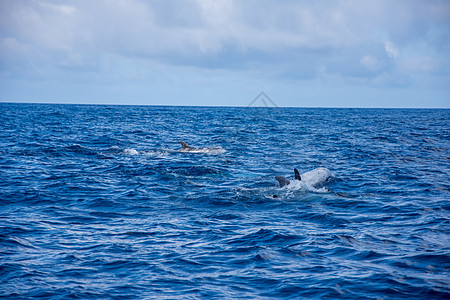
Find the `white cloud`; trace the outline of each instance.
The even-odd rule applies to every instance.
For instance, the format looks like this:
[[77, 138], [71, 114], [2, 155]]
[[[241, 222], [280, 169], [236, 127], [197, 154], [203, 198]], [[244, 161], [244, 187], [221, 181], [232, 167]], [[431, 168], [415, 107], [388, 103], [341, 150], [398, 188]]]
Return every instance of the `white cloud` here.
[[441, 63], [437, 60], [431, 57], [426, 56], [424, 57], [413, 57], [406, 59], [401, 62], [401, 66], [405, 71], [412, 72], [435, 73], [439, 71], [440, 69]]
[[[52, 0], [2, 0], [0, 4], [0, 67], [3, 74], [9, 74], [8, 70], [37, 70], [45, 81], [45, 72], [57, 70], [64, 72], [97, 72], [92, 78], [115, 78], [114, 82], [121, 81], [145, 81], [154, 76], [151, 69], [145, 72], [132, 72], [136, 61], [160, 66], [159, 73], [166, 66], [171, 70], [190, 67], [210, 76], [225, 71], [244, 81], [253, 76], [253, 80], [291, 80], [297, 82], [313, 80], [326, 84], [325, 78], [339, 78], [331, 81], [337, 84], [377, 82], [385, 86], [398, 86], [395, 78], [408, 78], [409, 73], [425, 74], [430, 73], [449, 79], [450, 59], [448, 52], [450, 36], [450, 3], [436, 0], [362, 1], [353, 0], [321, 1], [217, 0], [147, 0], [70, 0], [63, 2]], [[402, 80], [401, 86], [414, 85], [423, 75], [416, 75], [413, 80]], [[327, 76], [317, 70], [321, 68], [326, 71]]]
[[379, 69], [380, 67], [378, 62], [376, 58], [371, 55], [365, 55], [365, 56], [361, 58], [360, 63], [366, 68], [372, 71], [380, 70]]
[[[4, 26], [6, 31], [13, 30], [20, 40], [35, 45], [39, 49], [49, 49], [101, 55], [107, 53], [147, 56], [160, 55], [176, 56], [188, 58], [192, 55], [219, 55], [231, 50], [243, 53], [254, 51], [270, 53], [280, 56], [296, 52], [350, 48], [372, 42], [377, 38], [377, 30], [386, 30], [382, 13], [386, 11], [390, 2], [378, 1], [373, 4], [359, 1], [339, 2], [317, 2], [312, 4], [305, 1], [286, 1], [282, 2], [262, 1], [234, 1], [230, 0], [210, 1], [203, 0], [167, 1], [163, 3], [156, 1], [123, 0], [107, 1], [70, 1], [63, 5], [50, 0], [42, 0], [38, 2], [18, 2], [8, 16], [10, 22]], [[384, 44], [386, 51], [393, 59], [398, 56], [399, 51], [390, 40]]]
[[399, 50], [395, 47], [393, 43], [389, 41], [385, 41], [384, 45], [386, 53], [392, 58], [395, 59], [399, 56]]
[[69, 16], [74, 14], [75, 13], [77, 9], [74, 6], [66, 5], [55, 4], [47, 2], [38, 2], [38, 5], [46, 9], [52, 10], [57, 14], [61, 14]]

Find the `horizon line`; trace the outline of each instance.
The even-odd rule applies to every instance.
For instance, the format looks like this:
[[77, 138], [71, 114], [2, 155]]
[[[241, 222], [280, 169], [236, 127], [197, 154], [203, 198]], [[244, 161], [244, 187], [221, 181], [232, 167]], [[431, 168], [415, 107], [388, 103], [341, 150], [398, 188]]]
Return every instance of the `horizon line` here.
[[149, 106], [172, 107], [213, 107], [246, 108], [250, 109], [255, 108], [280, 109], [287, 108], [310, 108], [333, 109], [450, 109], [450, 107], [382, 107], [346, 106], [259, 106], [237, 105], [195, 105], [173, 104], [141, 104], [119, 103], [94, 103], [72, 102], [45, 102], [11, 101], [0, 101], [0, 104], [34, 104], [53, 105], [70, 105], [103, 106]]

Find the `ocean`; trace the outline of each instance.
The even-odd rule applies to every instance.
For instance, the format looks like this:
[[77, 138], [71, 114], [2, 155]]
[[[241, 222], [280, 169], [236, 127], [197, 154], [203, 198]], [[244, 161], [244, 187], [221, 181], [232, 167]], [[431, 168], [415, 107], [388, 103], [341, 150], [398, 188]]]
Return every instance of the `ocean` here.
[[[369, 109], [186, 107], [30, 104], [0, 103], [0, 297], [6, 299], [427, 299], [450, 299], [450, 109]], [[281, 175], [294, 182], [294, 167], [301, 173], [326, 167], [333, 175], [318, 186], [300, 184], [281, 187], [274, 176]], [[181, 150], [180, 140], [200, 150], [191, 152]]]

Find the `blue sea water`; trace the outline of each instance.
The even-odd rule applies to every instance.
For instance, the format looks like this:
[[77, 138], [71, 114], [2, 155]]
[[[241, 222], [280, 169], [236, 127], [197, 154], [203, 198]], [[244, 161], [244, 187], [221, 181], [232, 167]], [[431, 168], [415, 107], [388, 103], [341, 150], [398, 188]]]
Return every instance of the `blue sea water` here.
[[[450, 110], [386, 109], [241, 108], [63, 105], [2, 103], [0, 107], [0, 297], [10, 299], [320, 299], [450, 299]], [[305, 172], [318, 167], [327, 167], [334, 176], [323, 189], [279, 188], [275, 175], [294, 178], [293, 167]], [[224, 150], [196, 153], [177, 152], [179, 139], [198, 147], [220, 147]]]

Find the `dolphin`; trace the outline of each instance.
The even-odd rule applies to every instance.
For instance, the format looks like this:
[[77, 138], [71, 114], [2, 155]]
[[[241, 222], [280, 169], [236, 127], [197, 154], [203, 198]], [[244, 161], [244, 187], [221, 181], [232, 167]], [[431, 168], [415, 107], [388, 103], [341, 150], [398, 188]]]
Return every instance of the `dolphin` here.
[[224, 149], [220, 147], [210, 148], [197, 148], [189, 146], [186, 142], [180, 140], [179, 143], [181, 144], [182, 148], [176, 151], [180, 152], [199, 153], [222, 153], [226, 151]]
[[[311, 186], [316, 188], [324, 184], [328, 179], [332, 177], [331, 172], [326, 168], [320, 167], [313, 170], [304, 173], [300, 175], [299, 171], [296, 169], [294, 169], [295, 180], [292, 183], [296, 181], [301, 181]], [[276, 178], [280, 185], [280, 188], [291, 184], [291, 181], [285, 177], [277, 174]]]

